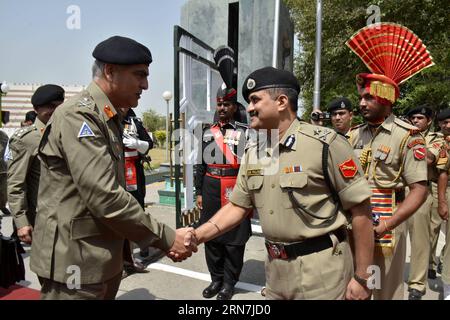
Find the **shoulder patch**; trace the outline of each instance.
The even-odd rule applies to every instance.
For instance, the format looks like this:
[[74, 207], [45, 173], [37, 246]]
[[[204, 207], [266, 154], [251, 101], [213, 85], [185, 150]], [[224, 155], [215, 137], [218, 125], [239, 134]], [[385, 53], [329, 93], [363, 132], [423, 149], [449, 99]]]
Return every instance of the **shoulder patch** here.
[[95, 135], [92, 130], [86, 122], [83, 122], [83, 123], [80, 129], [78, 134], [78, 138], [87, 137], [95, 137]]
[[33, 125], [29, 126], [19, 129], [18, 130], [14, 132], [13, 136], [14, 136], [20, 139], [21, 138], [22, 138], [29, 133], [34, 131], [38, 129], [36, 127], [33, 123]]
[[91, 96], [86, 92], [87, 93], [83, 93], [83, 94], [78, 101], [78, 105], [81, 107], [89, 107], [95, 104], [95, 103]]
[[417, 145], [426, 145], [426, 144], [425, 140], [421, 138], [416, 138], [418, 139], [414, 139], [409, 142], [407, 146], [409, 147], [407, 148], [412, 148]]

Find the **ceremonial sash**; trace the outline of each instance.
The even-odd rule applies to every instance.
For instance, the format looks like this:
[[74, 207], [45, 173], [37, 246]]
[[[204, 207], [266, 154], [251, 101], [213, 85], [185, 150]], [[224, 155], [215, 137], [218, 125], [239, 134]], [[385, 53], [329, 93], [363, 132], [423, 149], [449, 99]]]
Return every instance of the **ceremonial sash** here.
[[137, 189], [137, 179], [136, 164], [136, 160], [138, 160], [138, 152], [135, 150], [130, 149], [126, 148], [125, 151], [125, 168], [126, 190], [129, 191], [136, 191]]
[[210, 128], [210, 129], [213, 134], [215, 141], [223, 155], [224, 155], [228, 163], [234, 167], [239, 166], [236, 155], [235, 157], [229, 148], [228, 144], [224, 143], [224, 139], [223, 135], [218, 126], [214, 126]]
[[[383, 220], [385, 221], [391, 218], [395, 209], [396, 202], [395, 197], [395, 189], [380, 189], [372, 187], [371, 205], [372, 211], [372, 216], [375, 223], [378, 221], [379, 224], [384, 224]], [[380, 248], [384, 255], [391, 255], [395, 243], [394, 230], [389, 230], [381, 239], [375, 239], [375, 248]]]

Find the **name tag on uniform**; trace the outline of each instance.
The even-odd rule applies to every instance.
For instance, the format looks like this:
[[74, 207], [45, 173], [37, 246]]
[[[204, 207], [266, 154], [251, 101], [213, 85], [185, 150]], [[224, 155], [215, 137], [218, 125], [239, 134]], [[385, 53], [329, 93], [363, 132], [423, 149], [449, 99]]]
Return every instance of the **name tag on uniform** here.
[[262, 169], [248, 169], [247, 172], [247, 176], [262, 176], [263, 174]]

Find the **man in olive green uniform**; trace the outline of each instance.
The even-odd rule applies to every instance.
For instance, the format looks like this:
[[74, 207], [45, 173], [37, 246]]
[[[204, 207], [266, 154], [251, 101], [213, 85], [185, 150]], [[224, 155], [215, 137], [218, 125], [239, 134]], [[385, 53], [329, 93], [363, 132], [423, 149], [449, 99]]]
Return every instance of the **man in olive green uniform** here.
[[[209, 220], [195, 231], [198, 243], [205, 242], [229, 230], [244, 220], [251, 208], [257, 208], [268, 254], [266, 261], [266, 298], [271, 299], [368, 299], [371, 291], [367, 288], [368, 266], [372, 264], [373, 242], [369, 203], [370, 190], [351, 148], [345, 138], [330, 129], [301, 122], [296, 118], [298, 93], [300, 89], [296, 78], [290, 72], [269, 67], [257, 70], [248, 76], [243, 85], [243, 97], [250, 103], [248, 109], [251, 119], [251, 127], [258, 130], [261, 135], [268, 129], [276, 139], [260, 136], [258, 142], [249, 142], [241, 165], [236, 184], [228, 204]], [[344, 226], [347, 220], [345, 210], [352, 214], [356, 253], [355, 270]]]
[[167, 226], [158, 222], [145, 212], [137, 201], [125, 188], [125, 175], [121, 120], [116, 108], [136, 107], [142, 91], [148, 88], [149, 65], [152, 60], [149, 48], [129, 38], [114, 36], [98, 44], [92, 53], [96, 59], [93, 69], [93, 81], [86, 90], [68, 100], [57, 109], [47, 124], [38, 150], [42, 165], [38, 201], [38, 211], [33, 238], [30, 267], [42, 280], [42, 299], [113, 299], [117, 292], [122, 275], [124, 242], [127, 238], [143, 248], [154, 246], [166, 251], [174, 251], [173, 260], [180, 261], [191, 255], [191, 250], [196, 250], [196, 246], [184, 247], [184, 238], [189, 228], [180, 229], [175, 232]]
[[15, 226], [19, 240], [29, 244], [32, 240], [32, 233], [35, 220], [37, 203], [37, 198], [39, 186], [40, 164], [37, 153], [40, 140], [46, 124], [55, 110], [64, 100], [64, 89], [56, 85], [49, 84], [40, 87], [36, 90], [31, 99], [31, 103], [37, 113], [37, 117], [34, 124], [16, 131], [10, 140], [9, 146], [10, 150], [8, 161], [8, 193], [9, 205], [13, 215]]
[[9, 139], [7, 134], [0, 129], [0, 209], [5, 215], [9, 215], [10, 211], [6, 208], [7, 198], [7, 164], [4, 158], [5, 154], [8, 144]]
[[438, 174], [437, 169], [446, 165], [447, 157], [445, 150], [443, 135], [438, 132], [432, 132], [430, 129], [432, 121], [433, 112], [430, 107], [424, 105], [411, 109], [406, 115], [413, 125], [417, 127], [425, 138], [427, 151], [428, 193], [427, 199], [411, 218], [408, 221], [412, 220], [412, 232], [410, 232], [411, 244], [411, 253], [408, 286], [410, 300], [420, 300], [426, 291], [427, 271], [430, 277], [433, 270], [435, 279], [435, 270], [429, 269], [433, 262], [440, 230], [442, 220], [438, 213], [438, 205], [437, 184]]

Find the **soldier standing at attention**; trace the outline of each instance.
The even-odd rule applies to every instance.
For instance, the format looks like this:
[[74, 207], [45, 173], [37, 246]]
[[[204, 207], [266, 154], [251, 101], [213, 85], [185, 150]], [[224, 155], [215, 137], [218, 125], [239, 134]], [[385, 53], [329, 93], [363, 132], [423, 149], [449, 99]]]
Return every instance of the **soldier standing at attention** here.
[[[204, 130], [202, 147], [203, 163], [196, 166], [195, 184], [197, 197], [197, 205], [201, 209], [200, 224], [206, 223], [222, 207], [228, 202], [236, 180], [246, 141], [246, 134], [247, 126], [240, 122], [234, 120], [239, 111], [238, 103], [236, 98], [237, 92], [234, 88], [228, 88], [224, 85], [217, 91], [217, 104], [216, 111], [219, 117], [218, 121]], [[243, 265], [245, 245], [251, 234], [250, 218], [245, 218], [240, 225], [223, 235], [205, 243], [205, 255], [212, 282], [203, 292], [204, 298], [210, 298], [218, 293], [217, 300], [230, 300], [234, 292], [234, 286], [238, 281]], [[214, 154], [205, 153], [205, 150], [214, 150]]]
[[424, 203], [411, 218], [413, 227], [412, 232], [410, 232], [411, 244], [411, 252], [409, 276], [408, 282], [409, 300], [420, 300], [426, 291], [427, 271], [428, 269], [428, 277], [432, 279], [436, 279], [436, 271], [431, 268], [435, 263], [435, 253], [439, 235], [442, 220], [438, 212], [438, 196], [437, 192], [438, 172], [438, 168], [443, 168], [447, 162], [447, 154], [445, 150], [444, 138], [442, 133], [431, 131], [433, 112], [430, 107], [424, 105], [411, 109], [407, 114], [408, 119], [417, 127], [425, 138], [427, 150], [428, 194], [426, 201]]
[[20, 241], [29, 244], [32, 242], [32, 234], [35, 221], [40, 173], [40, 161], [38, 157], [38, 147], [46, 124], [57, 107], [64, 102], [65, 92], [63, 88], [57, 85], [52, 84], [48, 84], [40, 87], [36, 90], [31, 98], [32, 105], [37, 114], [34, 124], [32, 124], [16, 131], [11, 138], [9, 144], [10, 151], [8, 164], [9, 168], [8, 173], [8, 196], [10, 208], [13, 214], [15, 229], [17, 228], [17, 235]]
[[151, 53], [147, 47], [129, 38], [114, 36], [98, 44], [94, 50], [93, 82], [84, 91], [68, 100], [55, 111], [44, 131], [38, 151], [41, 159], [41, 176], [38, 200], [38, 210], [32, 245], [30, 267], [40, 278], [42, 284], [41, 299], [114, 299], [120, 284], [123, 265], [123, 251], [125, 238], [135, 242], [142, 248], [154, 246], [166, 251], [172, 250], [171, 258], [180, 261], [191, 255], [192, 250], [196, 250], [195, 245], [185, 247], [184, 239], [191, 228], [179, 229], [175, 232], [166, 225], [160, 223], [144, 211], [137, 200], [126, 190], [123, 146], [122, 141], [122, 120], [116, 109], [136, 107], [143, 90], [148, 88], [149, 65], [152, 61]]
[[[375, 241], [375, 264], [381, 268], [381, 278], [380, 289], [374, 290], [374, 299], [380, 300], [403, 299], [403, 277], [406, 255], [406, 221], [425, 202], [427, 191], [427, 170], [425, 141], [417, 128], [397, 118], [392, 112], [392, 106], [399, 96], [398, 84], [411, 75], [411, 69], [402, 73], [390, 68], [396, 55], [391, 53], [394, 48], [384, 36], [387, 32], [395, 34], [413, 34], [406, 28], [395, 24], [383, 23], [361, 29], [347, 42], [348, 46], [363, 60], [373, 73], [358, 74], [356, 78], [358, 91], [361, 98], [359, 108], [366, 123], [351, 129], [349, 140], [359, 158], [372, 190], [371, 203], [374, 223]], [[386, 50], [386, 54], [375, 59], [376, 50], [361, 51], [360, 46], [367, 47], [365, 40], [371, 38], [386, 45], [379, 50]], [[408, 69], [401, 60], [398, 64], [401, 68]], [[405, 199], [405, 187], [409, 187], [410, 191]], [[422, 66], [415, 71], [419, 72], [424, 67]]]
[[[371, 223], [369, 202], [370, 190], [351, 148], [347, 141], [333, 130], [299, 121], [296, 116], [299, 87], [297, 80], [291, 72], [267, 67], [254, 71], [245, 79], [242, 92], [244, 97], [249, 104], [248, 109], [251, 119], [251, 127], [262, 132], [268, 129], [277, 139], [262, 139], [248, 144], [239, 172], [236, 184], [228, 204], [194, 232], [199, 243], [208, 241], [230, 230], [246, 218], [253, 208], [257, 208], [268, 254], [266, 261], [266, 299], [368, 299], [371, 291], [367, 288], [368, 266], [372, 264], [373, 252], [373, 233]], [[350, 212], [353, 218], [353, 227], [355, 243], [355, 271], [351, 252], [344, 227], [347, 221], [344, 211]]]

